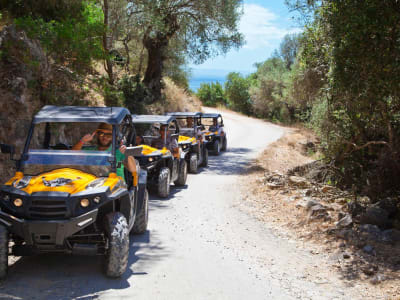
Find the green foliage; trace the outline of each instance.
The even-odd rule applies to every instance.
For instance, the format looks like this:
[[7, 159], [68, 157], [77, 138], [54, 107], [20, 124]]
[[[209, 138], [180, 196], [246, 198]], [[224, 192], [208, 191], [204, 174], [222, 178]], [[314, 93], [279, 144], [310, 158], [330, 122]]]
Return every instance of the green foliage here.
[[288, 34], [286, 35], [285, 35], [280, 45], [280, 55], [285, 62], [286, 66], [287, 69], [290, 70], [292, 65], [294, 64], [299, 50], [300, 42], [300, 34]]
[[[349, 186], [355, 183], [368, 188], [362, 192], [369, 193], [400, 187], [400, 161], [397, 149], [400, 145], [400, 96], [399, 92], [400, 56], [400, 30], [398, 1], [394, 0], [383, 1], [379, 0], [361, 1], [344, 0], [336, 1], [319, 1], [293, 0], [289, 3], [303, 12], [306, 29], [302, 42], [302, 50], [299, 62], [302, 75], [298, 77], [298, 82], [314, 82], [313, 89], [309, 84], [307, 96], [314, 104], [310, 123], [320, 134], [325, 147], [323, 152], [327, 158], [333, 161], [342, 173], [342, 183]], [[312, 11], [313, 20], [309, 19]]]
[[101, 36], [103, 31], [102, 14], [101, 8], [91, 1], [85, 1], [82, 5], [82, 9], [78, 18], [68, 18], [61, 20], [52, 20], [48, 21], [40, 17], [24, 16], [16, 19], [15, 22], [18, 28], [26, 31], [29, 37], [38, 39], [48, 54], [54, 58], [57, 62], [67, 64], [79, 71], [83, 71], [88, 68], [93, 60], [100, 59], [104, 56], [103, 54]]
[[218, 82], [214, 83], [204, 83], [200, 85], [200, 87], [197, 92], [197, 95], [204, 105], [214, 107], [218, 105], [226, 105], [227, 103], [222, 85]]
[[142, 114], [146, 113], [146, 106], [151, 100], [150, 93], [141, 81], [139, 75], [135, 76], [124, 76], [118, 84], [119, 88], [122, 92], [123, 98], [123, 106], [127, 107], [133, 114]]
[[228, 100], [230, 105], [233, 109], [246, 114], [250, 114], [252, 110], [251, 104], [250, 93], [249, 95], [250, 80], [241, 76], [239, 73], [232, 72], [228, 74], [227, 79], [225, 83], [225, 95]]

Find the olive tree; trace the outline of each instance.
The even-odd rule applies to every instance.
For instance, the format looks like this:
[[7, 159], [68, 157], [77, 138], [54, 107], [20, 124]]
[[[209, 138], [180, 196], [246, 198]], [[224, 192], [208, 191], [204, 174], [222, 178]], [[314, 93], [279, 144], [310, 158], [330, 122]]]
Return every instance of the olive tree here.
[[147, 51], [148, 60], [143, 82], [152, 94], [153, 101], [161, 98], [162, 77], [166, 61], [169, 55], [171, 40], [176, 39], [183, 45], [182, 50], [187, 57], [195, 63], [204, 62], [207, 58], [226, 52], [233, 47], [240, 47], [243, 42], [243, 37], [238, 31], [238, 22], [242, 13], [241, 0], [166, 0], [162, 1], [156, 0], [132, 0], [129, 4], [129, 14], [135, 17], [137, 26], [144, 28], [142, 42]]

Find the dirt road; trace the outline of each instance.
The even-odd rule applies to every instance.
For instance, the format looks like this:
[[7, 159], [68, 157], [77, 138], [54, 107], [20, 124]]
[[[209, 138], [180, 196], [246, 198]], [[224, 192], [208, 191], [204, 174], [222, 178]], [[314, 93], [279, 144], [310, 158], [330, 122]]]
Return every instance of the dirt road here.
[[257, 221], [241, 209], [246, 204], [238, 186], [241, 174], [253, 158], [271, 142], [279, 138], [284, 132], [283, 128], [260, 121], [224, 112], [223, 116], [228, 134], [228, 151], [218, 157], [210, 156], [209, 168], [202, 170], [200, 174], [188, 176], [187, 186], [181, 189], [172, 189], [172, 197], [166, 200], [151, 198], [148, 232], [142, 236], [133, 236], [128, 270], [122, 279], [112, 280], [103, 277], [100, 271], [100, 259], [96, 257], [73, 257], [62, 255], [52, 255], [22, 258], [11, 265], [8, 279], [0, 285], [0, 298], [19, 299], [178, 299], [331, 299], [358, 298], [339, 282], [321, 277], [320, 280], [309, 280], [307, 275], [319, 266], [318, 257], [298, 248], [298, 243], [282, 236]]

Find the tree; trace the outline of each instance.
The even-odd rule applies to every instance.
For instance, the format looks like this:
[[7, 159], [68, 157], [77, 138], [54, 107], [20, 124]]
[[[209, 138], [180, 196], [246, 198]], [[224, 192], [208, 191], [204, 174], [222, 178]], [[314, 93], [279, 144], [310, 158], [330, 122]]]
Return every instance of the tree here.
[[240, 8], [241, 0], [167, 0], [163, 1], [153, 0], [131, 0], [128, 13], [136, 17], [137, 23], [144, 28], [143, 39], [143, 44], [148, 54], [148, 60], [144, 80], [145, 84], [151, 92], [155, 101], [161, 97], [161, 83], [165, 62], [168, 56], [169, 47], [172, 39], [178, 39], [183, 42], [185, 54], [196, 63], [200, 63], [211, 56], [227, 52], [230, 48], [242, 46], [243, 38], [238, 31], [237, 26], [241, 12]]
[[285, 62], [286, 63], [286, 67], [289, 71], [295, 61], [299, 48], [300, 43], [299, 42], [300, 38], [300, 34], [289, 34], [285, 35], [280, 45], [280, 55]]
[[227, 80], [225, 83], [225, 95], [233, 109], [246, 114], [251, 114], [251, 103], [249, 91], [250, 85], [250, 80], [243, 77], [238, 73], [232, 72], [227, 75]]

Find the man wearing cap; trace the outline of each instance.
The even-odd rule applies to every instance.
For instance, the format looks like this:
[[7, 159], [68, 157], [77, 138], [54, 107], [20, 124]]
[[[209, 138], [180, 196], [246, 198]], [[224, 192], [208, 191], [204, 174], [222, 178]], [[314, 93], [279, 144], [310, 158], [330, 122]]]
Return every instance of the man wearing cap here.
[[[112, 148], [112, 125], [105, 123], [100, 123], [97, 130], [91, 134], [87, 134], [83, 136], [79, 142], [72, 147], [72, 150], [81, 150], [85, 143], [91, 142], [97, 133], [97, 145], [91, 146], [85, 146], [83, 150], [91, 150], [104, 151], [111, 152]], [[122, 144], [118, 150], [117, 148], [116, 154], [116, 158], [117, 166], [119, 162], [124, 161], [125, 157], [124, 152], [125, 154], [126, 146]], [[121, 162], [121, 167], [117, 169], [117, 175], [124, 178], [124, 168]]]

